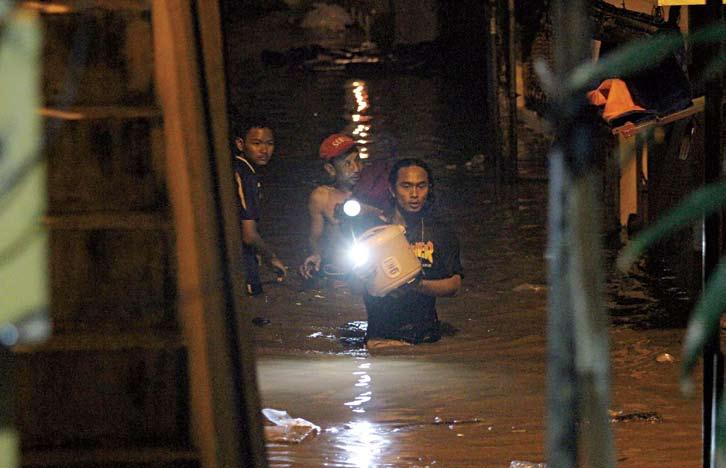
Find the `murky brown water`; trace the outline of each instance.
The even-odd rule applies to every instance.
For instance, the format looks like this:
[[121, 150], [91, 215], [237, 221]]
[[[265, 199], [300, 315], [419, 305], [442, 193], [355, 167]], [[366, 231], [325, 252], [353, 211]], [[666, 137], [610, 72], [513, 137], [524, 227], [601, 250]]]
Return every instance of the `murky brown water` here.
[[[461, 118], [467, 105], [443, 78], [419, 76], [387, 76], [363, 80], [343, 73], [306, 75], [277, 70], [261, 78], [251, 94], [238, 99], [267, 109], [277, 121], [278, 154], [267, 178], [267, 207], [260, 228], [290, 266], [297, 266], [305, 256], [305, 198], [323, 174], [315, 157], [318, 143], [326, 133], [359, 125], [354, 115], [368, 115], [365, 138], [388, 145], [371, 144], [371, 157], [381, 157], [392, 147], [401, 156], [420, 156], [433, 164], [440, 206], [458, 225], [466, 276], [460, 297], [439, 300], [439, 316], [450, 332], [438, 343], [371, 352], [340, 340], [348, 323], [366, 320], [362, 301], [340, 285], [330, 284], [320, 289], [305, 290], [296, 276], [282, 284], [267, 283], [265, 296], [245, 300], [247, 314], [270, 322], [254, 328], [258, 354], [259, 383], [263, 405], [312, 422], [323, 428], [318, 436], [296, 445], [269, 443], [268, 452], [271, 466], [450, 466], [507, 467], [512, 460], [544, 461], [546, 283], [543, 254], [545, 239], [546, 181], [533, 177], [509, 187], [494, 184], [491, 160], [467, 167], [465, 163], [483, 150], [477, 130], [482, 124]], [[614, 424], [619, 466], [700, 467], [700, 402], [681, 398], [677, 383], [682, 328], [632, 327], [625, 323], [612, 328], [613, 410], [658, 412], [662, 422], [622, 422]], [[659, 301], [643, 292], [641, 304], [631, 303], [627, 312], [638, 315], [641, 306]], [[367, 95], [365, 113], [352, 91], [363, 84]], [[676, 357], [676, 363], [659, 363], [655, 358], [666, 351]], [[541, 148], [534, 139], [522, 148]], [[614, 288], [627, 293], [628, 285]]]

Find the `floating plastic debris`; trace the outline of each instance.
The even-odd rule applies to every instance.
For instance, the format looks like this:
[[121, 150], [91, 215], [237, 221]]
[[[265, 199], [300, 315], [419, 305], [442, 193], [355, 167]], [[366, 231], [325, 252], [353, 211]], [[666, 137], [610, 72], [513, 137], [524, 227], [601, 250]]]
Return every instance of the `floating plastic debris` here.
[[662, 353], [656, 357], [656, 361], [660, 363], [671, 363], [675, 362], [675, 359], [671, 354], [667, 353]]
[[662, 422], [662, 418], [658, 413], [654, 412], [638, 412], [624, 413], [623, 411], [619, 411], [609, 410], [610, 421], [614, 423], [617, 422], [626, 422], [641, 421], [654, 423], [658, 423]]
[[539, 292], [546, 291], [548, 287], [544, 285], [525, 283], [522, 284], [513, 288], [513, 291], [517, 292], [528, 291]]
[[268, 319], [261, 317], [256, 317], [252, 319], [252, 323], [258, 327], [262, 327], [271, 323], [272, 322]]
[[464, 164], [467, 170], [480, 170], [484, 169], [484, 165], [486, 158], [484, 154], [478, 154], [474, 156]]
[[509, 468], [547, 468], [547, 465], [544, 463], [536, 463], [525, 461], [516, 461], [516, 460], [511, 462]]
[[267, 442], [299, 443], [312, 434], [316, 434], [320, 432], [320, 427], [308, 421], [301, 418], [291, 418], [289, 414], [285, 411], [268, 408], [263, 408], [262, 413], [274, 426], [264, 426], [265, 438]]

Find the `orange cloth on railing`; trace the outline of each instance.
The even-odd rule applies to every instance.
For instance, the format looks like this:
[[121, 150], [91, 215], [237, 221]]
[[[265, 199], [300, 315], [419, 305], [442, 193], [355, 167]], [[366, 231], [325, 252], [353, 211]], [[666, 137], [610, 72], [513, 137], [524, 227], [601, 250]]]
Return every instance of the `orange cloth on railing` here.
[[620, 118], [632, 113], [646, 112], [646, 109], [637, 105], [633, 100], [632, 96], [625, 82], [619, 79], [607, 79], [600, 84], [596, 89], [587, 93], [587, 97], [591, 103], [597, 106], [604, 106], [602, 117], [609, 123], [615, 119]]

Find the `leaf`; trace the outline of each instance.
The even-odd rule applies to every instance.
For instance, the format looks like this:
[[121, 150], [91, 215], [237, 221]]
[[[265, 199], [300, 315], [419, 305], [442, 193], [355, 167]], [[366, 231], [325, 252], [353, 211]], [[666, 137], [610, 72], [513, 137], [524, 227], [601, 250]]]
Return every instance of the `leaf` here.
[[[0, 36], [0, 132], [0, 296], [2, 303], [0, 310], [0, 325], [17, 322], [30, 313], [46, 308], [48, 303], [48, 236], [39, 215], [46, 212], [46, 165], [41, 156], [42, 122], [37, 110], [41, 104], [41, 77], [42, 27], [36, 12], [17, 9], [5, 18]], [[0, 5], [8, 4], [0, 0]]]
[[726, 287], [726, 262], [721, 261], [711, 276], [690, 318], [684, 342], [683, 357], [683, 365], [681, 371], [682, 386], [686, 391], [692, 387], [690, 375], [697, 362], [703, 348], [708, 339], [720, 330], [720, 316], [726, 308], [726, 295], [724, 291]]
[[709, 63], [704, 69], [699, 79], [695, 84], [695, 87], [699, 87], [701, 84], [718, 77], [723, 71], [726, 67], [726, 54], [720, 54]]
[[621, 77], [643, 70], [658, 63], [669, 54], [680, 48], [683, 42], [681, 35], [669, 33], [630, 42], [596, 62], [587, 62], [574, 69], [567, 84], [568, 89], [574, 91], [591, 87], [606, 78]]
[[621, 77], [646, 69], [657, 64], [669, 54], [682, 47], [684, 41], [691, 47], [698, 44], [711, 43], [720, 43], [726, 36], [726, 24], [720, 23], [695, 32], [683, 38], [679, 33], [663, 33], [643, 39], [632, 41], [619, 48], [596, 62], [590, 62], [584, 63], [574, 69], [568, 80], [566, 89], [573, 93], [579, 93], [583, 90], [593, 87], [606, 78]]
[[617, 263], [619, 269], [626, 272], [635, 260], [654, 242], [672, 232], [704, 217], [716, 211], [726, 204], [726, 182], [706, 186], [692, 193], [678, 205], [653, 225], [645, 230], [631, 241], [620, 254]]

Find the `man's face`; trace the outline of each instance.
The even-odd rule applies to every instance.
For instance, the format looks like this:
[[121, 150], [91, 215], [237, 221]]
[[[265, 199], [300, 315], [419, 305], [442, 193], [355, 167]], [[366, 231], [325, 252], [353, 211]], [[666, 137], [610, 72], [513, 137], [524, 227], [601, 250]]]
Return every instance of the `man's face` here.
[[399, 209], [407, 212], [414, 213], [421, 211], [426, 201], [429, 194], [430, 184], [426, 170], [418, 166], [401, 167], [398, 172], [395, 187], [392, 188], [397, 205]]
[[244, 138], [236, 138], [236, 145], [244, 157], [257, 166], [263, 166], [267, 165], [273, 155], [275, 144], [272, 130], [268, 128], [259, 128], [255, 127], [248, 130]]
[[360, 175], [362, 168], [361, 161], [357, 150], [353, 150], [347, 154], [339, 157], [332, 161], [332, 165], [335, 171], [333, 175], [337, 184], [351, 189], [360, 179]]

